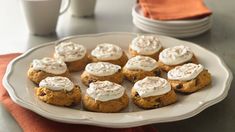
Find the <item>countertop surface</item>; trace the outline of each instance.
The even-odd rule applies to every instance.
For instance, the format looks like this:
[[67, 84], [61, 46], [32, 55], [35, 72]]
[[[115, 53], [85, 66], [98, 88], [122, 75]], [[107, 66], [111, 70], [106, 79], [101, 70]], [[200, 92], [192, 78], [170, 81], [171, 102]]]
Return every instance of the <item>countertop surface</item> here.
[[[80, 18], [72, 17], [69, 12], [66, 13], [59, 18], [56, 34], [48, 36], [36, 36], [29, 34], [19, 0], [0, 0], [0, 41], [1, 39], [0, 48], [0, 54], [3, 54], [17, 52], [23, 52], [30, 48], [43, 43], [56, 40], [68, 36], [82, 34], [90, 34], [106, 32], [141, 32], [132, 24], [131, 9], [135, 2], [134, 0], [111, 0], [98, 0], [97, 3], [94, 17], [84, 18]], [[223, 58], [234, 74], [235, 72], [235, 16], [235, 7], [234, 9], [235, 1], [233, 0], [206, 0], [206, 3], [213, 12], [213, 25], [211, 30], [199, 36], [185, 39], [184, 40], [193, 42], [212, 51]], [[153, 124], [159, 131], [164, 132], [172, 131], [181, 132], [187, 131], [194, 132], [205, 132], [209, 131], [218, 132], [226, 132], [235, 131], [235, 124], [234, 126], [235, 118], [235, 81], [233, 81], [228, 96], [221, 102], [208, 108], [195, 116], [185, 120], [166, 123]], [[0, 131], [2, 132], [9, 131], [11, 132], [22, 131], [15, 121], [3, 106], [0, 103]]]

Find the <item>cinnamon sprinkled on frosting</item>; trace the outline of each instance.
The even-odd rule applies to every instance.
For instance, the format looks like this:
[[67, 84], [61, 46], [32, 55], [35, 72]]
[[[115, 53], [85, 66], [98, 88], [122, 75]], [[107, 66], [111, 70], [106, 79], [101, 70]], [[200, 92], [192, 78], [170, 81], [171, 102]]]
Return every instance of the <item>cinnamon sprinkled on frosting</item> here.
[[117, 65], [107, 62], [99, 62], [95, 63], [90, 63], [85, 67], [85, 71], [89, 73], [90, 74], [97, 76], [107, 76], [112, 75], [118, 72], [121, 68], [119, 65]]
[[160, 54], [159, 57], [159, 61], [160, 61], [167, 65], [175, 65], [183, 63], [188, 61], [193, 57], [193, 53], [190, 48], [186, 46], [181, 45], [179, 46], [171, 47], [163, 50]]
[[185, 64], [181, 66], [178, 66], [173, 69], [169, 71], [167, 75], [168, 79], [172, 80], [176, 80], [185, 81], [191, 80], [195, 78], [203, 71], [204, 67], [200, 64], [187, 63], [189, 64]]
[[155, 69], [157, 67], [158, 67], [157, 61], [156, 60], [151, 58], [152, 57], [142, 56], [136, 56], [132, 58], [128, 60], [128, 61], [125, 66], [125, 68], [132, 70], [136, 70], [140, 69], [146, 71], [151, 71]]
[[167, 80], [163, 78], [157, 77], [153, 77], [154, 76], [150, 77], [146, 77], [143, 79], [136, 82], [133, 87], [141, 97], [148, 97], [153, 96], [162, 95], [170, 91], [171, 90], [171, 86]]
[[100, 60], [116, 60], [120, 58], [121, 58], [121, 57], [123, 53], [122, 49], [116, 45], [107, 43], [105, 43], [97, 45], [95, 49], [93, 51], [92, 49], [91, 55], [99, 59]]
[[131, 44], [130, 47], [130, 48], [134, 50], [138, 53], [142, 55], [150, 55], [155, 53], [159, 51], [162, 47], [162, 46], [159, 39], [155, 36], [150, 35], [146, 36], [142, 35], [143, 36], [138, 36], [134, 39], [133, 39]]
[[86, 91], [89, 96], [96, 100], [103, 101], [107, 101], [120, 98], [121, 97], [122, 97], [125, 91], [125, 88], [118, 84], [108, 81], [95, 81], [97, 82], [90, 83], [89, 87]]
[[44, 72], [55, 74], [62, 74], [66, 72], [67, 68], [66, 64], [61, 60], [58, 59], [58, 60], [51, 58], [46, 57], [42, 59], [34, 59], [31, 66], [32, 66], [33, 69], [38, 71], [39, 70], [46, 71]]

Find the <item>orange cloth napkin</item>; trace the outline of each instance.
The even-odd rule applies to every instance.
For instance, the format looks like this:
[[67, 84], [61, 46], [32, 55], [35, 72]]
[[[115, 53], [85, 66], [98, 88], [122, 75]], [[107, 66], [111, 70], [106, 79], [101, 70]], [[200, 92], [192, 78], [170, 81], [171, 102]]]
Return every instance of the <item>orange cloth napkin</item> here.
[[[47, 119], [39, 115], [16, 104], [12, 101], [7, 92], [3, 86], [1, 82], [0, 84], [0, 100], [12, 115], [21, 127], [25, 132], [69, 132], [78, 131], [83, 132], [87, 131], [92, 132], [117, 132], [121, 131], [126, 132], [155, 132], [157, 131], [154, 127], [150, 126], [145, 126], [129, 128], [117, 129], [106, 128], [93, 126], [85, 125], [68, 124], [56, 122]], [[0, 55], [0, 80], [2, 83], [2, 78], [5, 72], [5, 70], [9, 61], [21, 54], [15, 53], [17, 54]]]
[[212, 13], [205, 5], [203, 2], [203, 0], [139, 0], [139, 5], [140, 5], [144, 15], [145, 16], [152, 19], [163, 20], [174, 20], [191, 19], [195, 19], [200, 18], [211, 15]]

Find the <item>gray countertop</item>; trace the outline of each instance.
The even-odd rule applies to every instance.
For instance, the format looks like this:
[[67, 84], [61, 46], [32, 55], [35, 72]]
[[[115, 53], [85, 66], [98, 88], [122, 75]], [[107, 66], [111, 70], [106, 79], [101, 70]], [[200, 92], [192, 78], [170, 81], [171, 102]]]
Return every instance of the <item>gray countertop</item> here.
[[[131, 9], [135, 1], [133, 0], [98, 0], [97, 4], [95, 17], [87, 18], [77, 18], [73, 17], [67, 12], [59, 18], [57, 29], [57, 33], [53, 35], [45, 37], [35, 36], [29, 34], [26, 25], [21, 9], [19, 0], [0, 0], [0, 41], [1, 39], [0, 48], [0, 54], [16, 52], [23, 52], [28, 49], [39, 44], [59, 39], [67, 36], [81, 34], [87, 34], [105, 32], [114, 32], [118, 31], [123, 32], [141, 32], [132, 24]], [[213, 12], [213, 26], [211, 30], [199, 36], [185, 39], [185, 40], [197, 43], [197, 44], [210, 50], [219, 55], [227, 64], [231, 69], [234, 74], [235, 70], [235, 7], [234, 9], [235, 1], [233, 0], [206, 0], [206, 3]], [[203, 132], [212, 131], [216, 132], [227, 131], [225, 132], [235, 131], [235, 124], [234, 126], [235, 118], [235, 81], [233, 81], [228, 96], [221, 102], [208, 108], [194, 117], [180, 121], [170, 122], [168, 123], [154, 124], [161, 132], [168, 131], [185, 131], [196, 132], [200, 131]], [[20, 131], [20, 128], [14, 120], [0, 104], [0, 132], [11, 131]]]

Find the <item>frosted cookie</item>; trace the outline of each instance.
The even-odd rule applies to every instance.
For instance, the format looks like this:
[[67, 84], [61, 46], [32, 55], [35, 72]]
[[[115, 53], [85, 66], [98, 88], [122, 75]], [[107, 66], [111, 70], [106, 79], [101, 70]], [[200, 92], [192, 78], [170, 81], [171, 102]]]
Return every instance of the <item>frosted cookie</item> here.
[[164, 71], [168, 71], [177, 66], [182, 65], [188, 63], [198, 63], [196, 58], [192, 51], [189, 47], [181, 45], [179, 46], [171, 47], [163, 50], [159, 55], [159, 65]]
[[79, 71], [84, 69], [86, 65], [89, 61], [87, 60], [89, 60], [87, 55], [87, 51], [85, 47], [84, 46], [74, 42], [70, 42], [71, 41], [67, 42], [63, 42], [55, 46], [55, 49], [54, 58], [58, 59], [62, 59], [66, 64], [69, 70], [69, 71], [73, 72], [74, 71]]
[[144, 56], [139, 56], [139, 55], [134, 57], [130, 59], [129, 59], [125, 66], [124, 66], [122, 71], [126, 79], [127, 79], [132, 82], [135, 82], [144, 78], [147, 76], [160, 76], [162, 75], [162, 71], [161, 70], [158, 66], [158, 64], [156, 60], [150, 57]]
[[106, 81], [99, 81], [91, 83], [90, 83], [89, 87], [86, 91], [86, 92], [85, 96], [83, 96], [82, 100], [84, 108], [91, 111], [100, 112], [104, 112], [108, 113], [113, 112], [118, 112], [124, 109], [128, 106], [129, 100], [127, 95], [125, 91], [125, 88], [118, 84], [112, 82]]
[[41, 100], [46, 103], [61, 106], [70, 106], [74, 104], [79, 104], [81, 100], [81, 91], [79, 86], [73, 84], [68, 78], [59, 76], [55, 76], [57, 77], [48, 77], [44, 79], [39, 83], [39, 87], [36, 87], [35, 90], [36, 96]]
[[89, 54], [89, 59], [93, 62], [109, 62], [117, 65], [124, 66], [128, 59], [127, 55], [125, 53], [121, 48], [116, 45], [107, 43], [102, 43], [104, 44], [100, 44], [96, 46], [96, 48], [92, 50], [90, 56]]
[[85, 71], [81, 74], [81, 79], [82, 83], [88, 86], [91, 82], [100, 81], [104, 81], [106, 80], [120, 84], [123, 82], [123, 75], [121, 71], [121, 67], [118, 65], [113, 64], [108, 62], [98, 62], [94, 63], [90, 63], [85, 67]]
[[131, 93], [131, 97], [134, 104], [141, 108], [148, 109], [163, 107], [164, 106], [175, 103], [177, 101], [177, 97], [174, 91], [171, 87], [171, 86], [167, 80], [159, 77], [147, 77], [143, 79], [136, 82], [133, 87]]
[[38, 85], [39, 82], [47, 77], [56, 76], [63, 76], [68, 77], [69, 75], [69, 73], [66, 65], [62, 60], [58, 60], [51, 58], [46, 57], [42, 59], [35, 59], [33, 60], [27, 73], [29, 79], [35, 83], [37, 83]]
[[156, 36], [150, 35], [146, 36], [142, 35], [143, 36], [138, 36], [132, 40], [131, 44], [129, 46], [129, 52], [131, 56], [135, 56], [140, 55], [148, 56], [154, 59], [158, 60], [159, 54], [163, 49], [163, 48], [160, 41]]
[[191, 93], [203, 88], [204, 88], [211, 83], [211, 76], [209, 72], [200, 64], [197, 64], [189, 63], [181, 66], [178, 66], [171, 70], [167, 73], [168, 80], [171, 84], [172, 88], [176, 91], [184, 93]]

